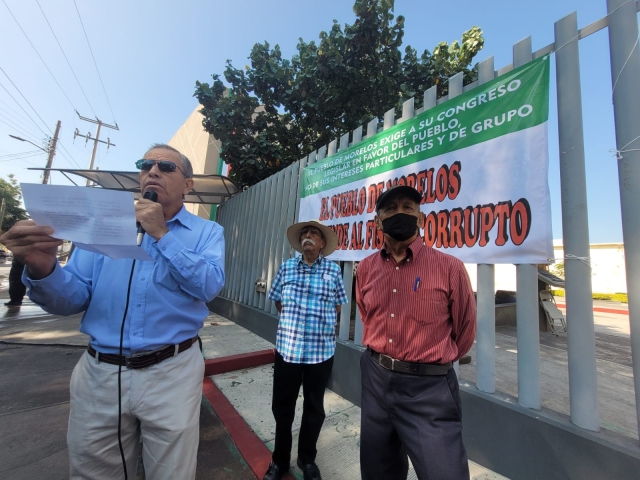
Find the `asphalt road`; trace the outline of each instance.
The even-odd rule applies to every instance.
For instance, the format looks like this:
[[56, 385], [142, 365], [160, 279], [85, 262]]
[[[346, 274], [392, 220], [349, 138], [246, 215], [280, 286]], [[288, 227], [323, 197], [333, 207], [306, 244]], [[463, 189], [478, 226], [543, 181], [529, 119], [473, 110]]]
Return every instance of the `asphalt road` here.
[[[68, 456], [66, 436], [69, 407], [69, 381], [73, 368], [86, 347], [86, 337], [77, 331], [80, 316], [64, 318], [47, 314], [27, 300], [21, 308], [8, 308], [3, 305], [8, 297], [7, 289], [0, 285], [0, 478], [4, 480], [56, 480], [68, 478]], [[200, 438], [197, 475], [197, 480], [255, 480], [254, 475], [240, 454], [228, 433], [204, 397], [200, 419]], [[138, 478], [144, 479], [143, 471], [140, 467]], [[120, 472], [114, 472], [114, 479], [119, 478]]]

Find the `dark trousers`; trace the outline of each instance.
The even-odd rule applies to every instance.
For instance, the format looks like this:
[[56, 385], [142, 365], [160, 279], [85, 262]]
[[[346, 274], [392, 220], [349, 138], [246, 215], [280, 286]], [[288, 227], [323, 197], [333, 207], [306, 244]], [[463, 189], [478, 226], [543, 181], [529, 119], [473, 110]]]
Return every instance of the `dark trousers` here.
[[24, 264], [23, 264], [14, 258], [12, 262], [11, 268], [9, 274], [9, 294], [11, 302], [21, 302], [26, 292], [26, 286], [22, 283], [21, 278], [24, 268]]
[[462, 438], [461, 407], [457, 377], [453, 368], [444, 376], [419, 376], [393, 372], [381, 367], [367, 349], [361, 357], [362, 389], [360, 460], [362, 480], [406, 480], [408, 471], [408, 455], [420, 480], [469, 480], [469, 473], [467, 457]]
[[323, 401], [326, 388], [333, 364], [333, 357], [321, 363], [315, 364], [301, 364], [285, 362], [282, 356], [276, 351], [275, 358], [272, 405], [272, 410], [276, 423], [275, 448], [273, 454], [273, 461], [281, 467], [289, 467], [292, 444], [292, 426], [295, 414], [295, 408], [301, 384], [304, 396], [303, 411], [298, 444], [298, 456], [304, 464], [315, 462], [317, 450], [316, 445], [325, 416]]

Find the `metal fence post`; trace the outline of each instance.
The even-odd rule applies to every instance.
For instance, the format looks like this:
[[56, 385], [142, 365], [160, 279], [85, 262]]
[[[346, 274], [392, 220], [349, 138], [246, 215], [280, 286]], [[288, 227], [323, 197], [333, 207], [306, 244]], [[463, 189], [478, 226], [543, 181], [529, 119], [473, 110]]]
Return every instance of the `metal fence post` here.
[[[519, 404], [525, 407], [536, 409], [541, 409], [540, 366], [538, 304], [537, 265], [520, 264], [516, 266], [517, 272], [517, 304], [516, 308], [517, 324], [518, 397]], [[521, 66], [532, 60], [532, 44], [531, 37], [527, 37], [513, 46], [513, 64], [514, 68]]]
[[[590, 257], [588, 222], [581, 91], [578, 44], [577, 12], [574, 12], [555, 23], [555, 44], [563, 46], [556, 53], [556, 70], [558, 114], [560, 174], [564, 252], [580, 257]], [[590, 266], [580, 261], [565, 261], [565, 283], [567, 314], [567, 332], [570, 410], [571, 422], [583, 428], [599, 432], [600, 426], [598, 408], [597, 378], [591, 273]]]
[[[449, 78], [448, 91], [449, 89], [448, 98], [449, 100], [463, 93], [463, 72], [459, 72]], [[459, 363], [457, 360], [453, 365], [455, 371], [458, 376], [459, 373]]]
[[[350, 315], [351, 305], [353, 300], [351, 295], [353, 282], [353, 273], [354, 261], [345, 261], [343, 264], [343, 281], [348, 301], [348, 303], [342, 306], [339, 321], [339, 338], [342, 340], [349, 340], [350, 326]], [[349, 132], [341, 136], [339, 146], [339, 151], [343, 151], [349, 148]]]
[[[363, 326], [359, 310], [356, 306], [355, 330], [354, 331], [354, 343], [357, 345], [362, 346], [363, 330]], [[374, 118], [367, 125], [366, 129], [366, 133], [364, 137], [362, 137], [362, 127], [360, 127], [359, 136], [361, 140], [369, 138], [377, 133], [377, 129], [378, 119]], [[357, 284], [357, 268], [356, 270], [355, 280]], [[355, 143], [355, 136], [354, 141]]]
[[351, 305], [354, 300], [352, 296], [354, 261], [345, 261], [344, 263], [343, 280], [344, 286], [348, 301], [348, 303], [342, 306], [340, 317], [339, 336], [340, 340], [349, 340], [350, 326], [350, 319]]
[[638, 208], [640, 204], [640, 93], [638, 89], [638, 79], [640, 79], [640, 60], [638, 38], [638, 23], [636, 2], [629, 2], [625, 0], [607, 0], [607, 7], [609, 16], [609, 34], [613, 91], [613, 98], [620, 192], [622, 226], [625, 256], [631, 343], [638, 430], [640, 431], [640, 218], [638, 214]]
[[[489, 393], [495, 393], [495, 265], [483, 264], [477, 264], [477, 335], [476, 352], [477, 378], [476, 385], [479, 390]], [[495, 74], [494, 67], [494, 57], [490, 57], [479, 64], [478, 69], [478, 85], [482, 84], [494, 79]]]

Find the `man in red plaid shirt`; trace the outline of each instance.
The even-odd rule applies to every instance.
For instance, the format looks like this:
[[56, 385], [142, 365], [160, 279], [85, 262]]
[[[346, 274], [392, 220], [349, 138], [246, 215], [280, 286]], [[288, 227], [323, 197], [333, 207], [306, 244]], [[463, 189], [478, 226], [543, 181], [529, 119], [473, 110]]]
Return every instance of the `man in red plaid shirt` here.
[[469, 479], [467, 455], [462, 440], [461, 406], [457, 378], [453, 366], [472, 346], [476, 330], [476, 305], [467, 272], [460, 260], [425, 246], [418, 229], [424, 226], [420, 208], [421, 195], [412, 187], [400, 186], [384, 192], [376, 203], [376, 225], [384, 234], [384, 245], [381, 251], [373, 254], [362, 261], [357, 268], [356, 297], [364, 328], [363, 342], [367, 347], [361, 358], [362, 385], [361, 424], [361, 471], [363, 480], [403, 480], [407, 479], [409, 456], [419, 479]]

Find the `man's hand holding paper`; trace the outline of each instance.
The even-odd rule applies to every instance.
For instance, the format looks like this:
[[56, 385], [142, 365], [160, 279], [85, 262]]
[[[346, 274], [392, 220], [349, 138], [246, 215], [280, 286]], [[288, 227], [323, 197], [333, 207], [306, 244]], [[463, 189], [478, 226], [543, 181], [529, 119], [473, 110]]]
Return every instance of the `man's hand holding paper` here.
[[136, 220], [133, 193], [93, 188], [66, 186], [32, 184], [21, 184], [26, 209], [36, 225], [53, 228], [52, 236], [72, 241], [79, 248], [103, 254], [114, 259], [125, 258], [133, 258], [141, 260], [153, 260], [146, 252], [136, 245]]
[[52, 272], [56, 264], [56, 255], [58, 247], [63, 243], [62, 240], [52, 237], [54, 230], [48, 226], [39, 226], [32, 220], [18, 221], [14, 227], [0, 237], [0, 242], [12, 251], [15, 257], [27, 266], [31, 275], [35, 279], [44, 278]]

